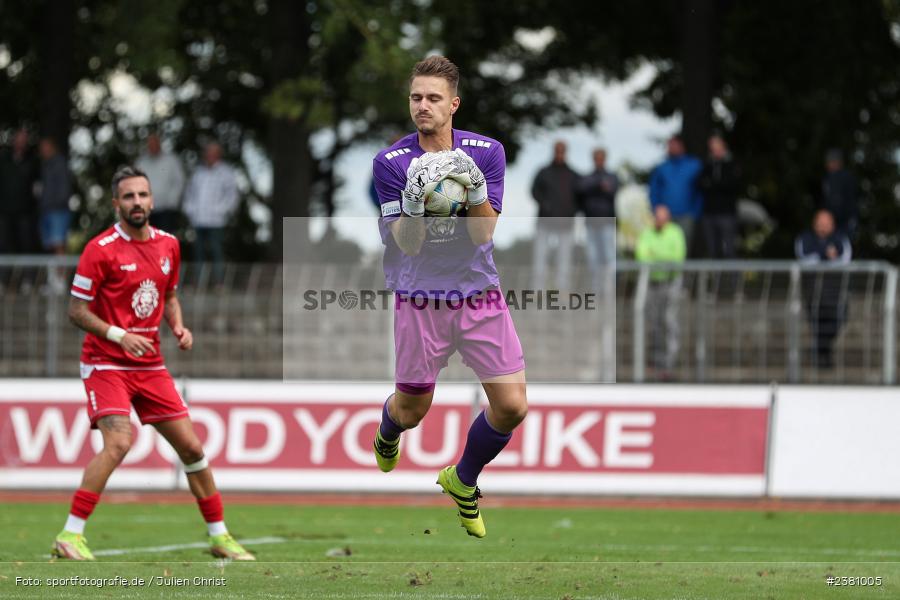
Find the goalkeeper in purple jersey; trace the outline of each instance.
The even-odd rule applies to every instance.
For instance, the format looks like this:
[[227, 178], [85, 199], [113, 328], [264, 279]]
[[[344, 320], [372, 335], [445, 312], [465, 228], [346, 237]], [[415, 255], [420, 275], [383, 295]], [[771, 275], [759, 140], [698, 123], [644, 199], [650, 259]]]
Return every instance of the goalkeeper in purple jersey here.
[[[491, 138], [452, 128], [452, 117], [461, 105], [457, 94], [458, 68], [445, 57], [432, 56], [415, 65], [410, 81], [409, 109], [417, 130], [376, 155], [373, 164], [374, 180], [381, 207], [380, 229], [385, 246], [384, 267], [387, 287], [395, 291], [394, 333], [396, 360], [396, 390], [384, 404], [382, 419], [373, 447], [380, 470], [390, 472], [399, 461], [401, 433], [417, 426], [430, 408], [437, 376], [454, 352], [459, 352], [464, 362], [481, 380], [490, 405], [472, 423], [460, 461], [440, 471], [437, 482], [457, 505], [461, 524], [471, 536], [484, 537], [487, 532], [477, 503], [481, 495], [476, 481], [483, 468], [501, 452], [527, 413], [523, 351], [503, 296], [493, 256], [493, 233], [502, 208], [505, 168], [504, 146]], [[467, 187], [466, 207], [459, 217], [426, 217], [426, 202], [439, 181], [450, 176]], [[425, 302], [416, 302], [417, 293], [425, 297]]]

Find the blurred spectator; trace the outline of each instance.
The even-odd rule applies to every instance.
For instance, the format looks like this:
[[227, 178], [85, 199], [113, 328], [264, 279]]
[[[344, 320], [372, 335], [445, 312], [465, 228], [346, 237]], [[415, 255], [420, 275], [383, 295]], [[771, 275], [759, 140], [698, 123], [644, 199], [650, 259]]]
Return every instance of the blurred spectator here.
[[735, 242], [737, 226], [737, 201], [740, 190], [740, 170], [731, 155], [724, 139], [719, 135], [712, 135], [708, 141], [709, 154], [699, 178], [698, 185], [703, 195], [703, 218], [702, 222], [708, 255], [712, 258], [730, 259], [735, 257]]
[[607, 152], [603, 149], [596, 149], [593, 154], [595, 168], [594, 172], [580, 179], [577, 186], [581, 206], [586, 218], [586, 254], [592, 277], [592, 290], [604, 290], [615, 260], [616, 248], [615, 197], [620, 186], [617, 176], [606, 169]]
[[151, 187], [154, 203], [151, 219], [153, 226], [166, 232], [175, 233], [178, 227], [181, 201], [185, 183], [185, 175], [181, 162], [177, 156], [168, 152], [163, 152], [159, 135], [152, 132], [147, 138], [146, 152], [137, 159], [135, 166], [147, 174]]
[[0, 152], [0, 254], [11, 253], [30, 253], [37, 251], [36, 236], [36, 206], [34, 192], [38, 174], [38, 169], [33, 157], [29, 151], [29, 136], [27, 130], [23, 128], [15, 132], [11, 147]]
[[41, 162], [40, 194], [39, 205], [40, 219], [39, 223], [41, 242], [44, 250], [58, 255], [64, 253], [71, 217], [69, 202], [72, 195], [72, 181], [66, 157], [59, 150], [57, 141], [50, 137], [45, 137], [40, 140], [39, 151]]
[[[841, 273], [818, 272], [813, 274], [804, 281], [804, 299], [812, 331], [815, 364], [820, 367], [829, 368], [833, 366], [832, 346], [847, 315], [846, 294], [842, 293], [844, 278]], [[851, 261], [852, 251], [849, 239], [846, 234], [837, 230], [833, 216], [829, 211], [821, 209], [814, 215], [813, 228], [801, 234], [794, 243], [797, 259], [806, 264], [828, 263], [837, 264], [845, 264]]]
[[827, 152], [825, 159], [826, 174], [822, 181], [822, 201], [821, 208], [830, 212], [834, 218], [836, 228], [851, 238], [855, 235], [859, 216], [859, 190], [856, 179], [845, 167], [842, 152], [837, 149], [832, 149]]
[[[670, 379], [675, 365], [679, 344], [678, 310], [682, 284], [681, 272], [675, 268], [651, 270], [646, 307], [649, 316], [648, 325], [654, 367], [660, 379]], [[686, 257], [686, 242], [684, 234], [680, 226], [672, 221], [670, 211], [665, 204], [657, 204], [654, 209], [654, 226], [644, 230], [639, 237], [636, 248], [636, 259], [640, 262], [683, 263]]]
[[650, 194], [651, 204], [654, 209], [659, 205], [667, 206], [674, 222], [678, 224], [682, 230], [688, 247], [690, 247], [696, 221], [700, 218], [702, 211], [702, 197], [697, 187], [697, 180], [703, 168], [702, 162], [698, 158], [686, 154], [684, 143], [680, 135], [674, 135], [669, 139], [667, 150], [668, 158], [654, 169], [650, 178]]
[[238, 206], [239, 201], [236, 176], [234, 169], [222, 161], [222, 148], [218, 143], [212, 142], [205, 146], [203, 163], [195, 171], [189, 181], [185, 195], [184, 210], [189, 221], [196, 233], [195, 252], [194, 259], [199, 262], [212, 261], [214, 283], [220, 286], [224, 281], [224, 230], [229, 218]]
[[537, 173], [532, 186], [532, 195], [538, 205], [538, 217], [533, 250], [533, 273], [535, 289], [542, 289], [545, 283], [546, 269], [551, 246], [555, 246], [556, 256], [556, 289], [568, 289], [572, 250], [574, 217], [576, 213], [576, 188], [579, 176], [566, 163], [566, 144], [558, 140], [554, 146], [554, 154], [553, 161]]

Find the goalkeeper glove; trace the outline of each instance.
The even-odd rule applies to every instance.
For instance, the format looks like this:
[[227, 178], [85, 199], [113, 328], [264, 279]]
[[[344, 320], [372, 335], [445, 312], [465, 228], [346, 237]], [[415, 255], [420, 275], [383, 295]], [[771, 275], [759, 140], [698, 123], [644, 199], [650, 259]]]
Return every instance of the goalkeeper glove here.
[[411, 217], [419, 217], [424, 215], [425, 209], [425, 201], [440, 181], [453, 171], [454, 163], [451, 157], [453, 153], [447, 151], [443, 152], [426, 153], [412, 160], [407, 171], [407, 182], [402, 194], [402, 211]]
[[488, 199], [486, 180], [484, 174], [476, 164], [472, 158], [461, 149], [457, 148], [452, 154], [453, 170], [450, 176], [468, 189], [468, 196], [467, 203], [471, 206], [476, 206], [484, 203]]

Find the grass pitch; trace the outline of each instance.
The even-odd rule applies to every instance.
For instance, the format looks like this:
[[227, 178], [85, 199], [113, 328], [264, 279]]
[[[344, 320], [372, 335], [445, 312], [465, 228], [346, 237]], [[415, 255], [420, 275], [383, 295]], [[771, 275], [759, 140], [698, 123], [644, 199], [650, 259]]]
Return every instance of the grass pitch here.
[[[448, 501], [447, 507], [242, 505], [229, 503], [226, 494], [226, 517], [233, 534], [259, 556], [256, 563], [222, 563], [204, 552], [205, 528], [194, 505], [100, 504], [86, 531], [92, 550], [99, 555], [96, 564], [49, 560], [48, 550], [69, 509], [65, 504], [0, 503], [0, 598], [318, 598], [567, 599], [900, 598], [900, 514], [858, 513], [532, 508], [491, 507], [490, 499], [482, 503], [489, 535], [481, 541], [465, 536]], [[828, 586], [828, 576], [858, 578], [853, 585]], [[869, 577], [881, 577], [881, 585], [859, 586]]]

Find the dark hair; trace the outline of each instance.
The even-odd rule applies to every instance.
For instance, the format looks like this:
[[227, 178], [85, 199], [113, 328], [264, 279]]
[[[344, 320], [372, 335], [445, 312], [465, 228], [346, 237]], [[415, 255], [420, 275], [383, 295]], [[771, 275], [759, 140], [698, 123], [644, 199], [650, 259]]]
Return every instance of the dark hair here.
[[457, 89], [460, 77], [459, 70], [455, 64], [444, 56], [435, 55], [427, 58], [417, 63], [413, 69], [410, 78], [410, 85], [415, 77], [422, 76], [430, 76], [443, 78], [449, 83], [451, 90], [455, 93]]
[[129, 165], [118, 167], [112, 178], [111, 189], [113, 198], [118, 198], [118, 187], [121, 181], [132, 178], [139, 177], [146, 178], [149, 184], [149, 177], [141, 170]]

